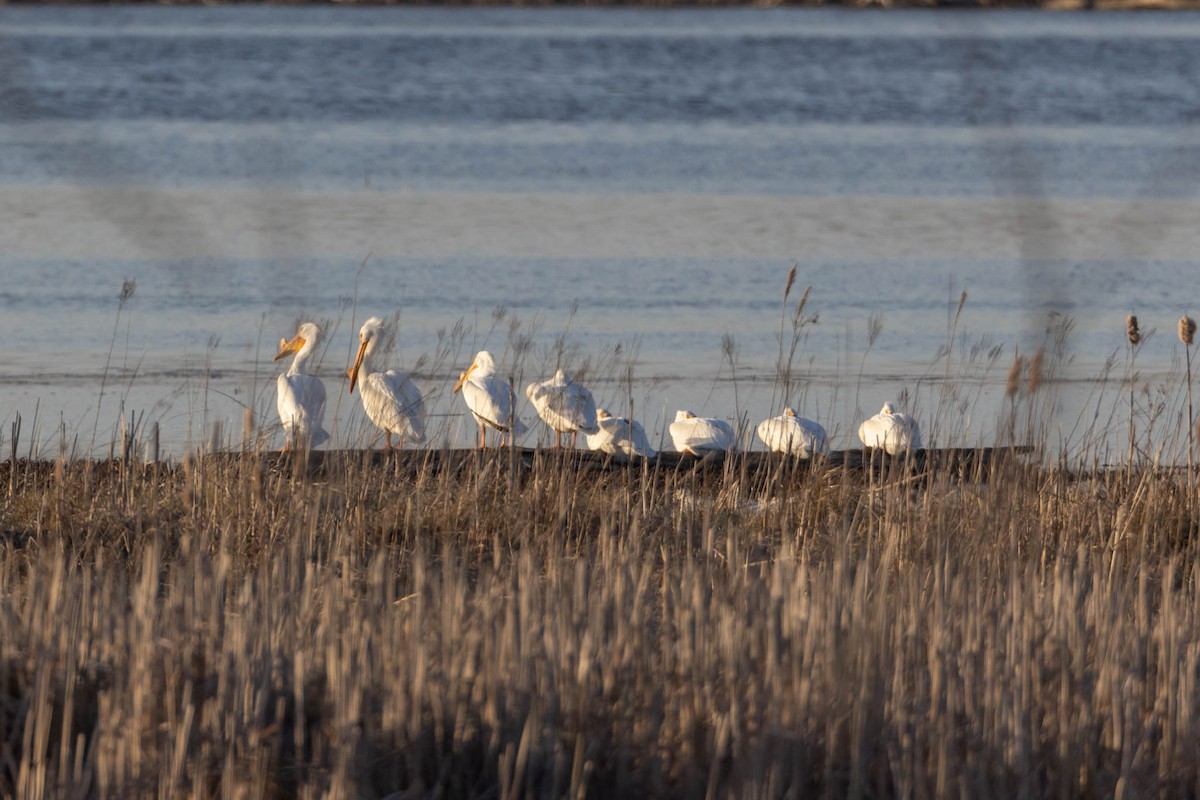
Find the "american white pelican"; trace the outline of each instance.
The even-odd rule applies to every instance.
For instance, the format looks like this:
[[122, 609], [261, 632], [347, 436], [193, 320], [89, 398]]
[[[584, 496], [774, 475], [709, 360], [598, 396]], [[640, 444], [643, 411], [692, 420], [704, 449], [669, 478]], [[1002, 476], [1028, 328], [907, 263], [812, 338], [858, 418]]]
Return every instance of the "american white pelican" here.
[[686, 410], [678, 410], [675, 420], [669, 427], [669, 432], [676, 450], [693, 455], [698, 455], [707, 451], [732, 451], [735, 447], [735, 435], [730, 425], [726, 421], [710, 418], [701, 418]]
[[763, 421], [757, 428], [757, 435], [770, 451], [788, 453], [803, 458], [809, 458], [828, 452], [827, 435], [824, 427], [813, 421], [798, 416], [792, 408], [787, 407], [783, 414]]
[[859, 428], [859, 437], [865, 447], [883, 449], [891, 456], [905, 451], [922, 449], [919, 428], [915, 419], [906, 415], [897, 413], [892, 402], [886, 402], [879, 413], [864, 421]]
[[636, 421], [614, 417], [606, 409], [600, 408], [596, 410], [597, 422], [597, 432], [587, 434], [586, 439], [589, 449], [604, 452], [623, 460], [638, 456], [645, 458], [652, 458], [658, 455], [650, 444], [642, 425]]
[[321, 427], [326, 397], [326, 392], [323, 382], [315, 376], [307, 374], [308, 360], [316, 349], [322, 335], [319, 327], [315, 323], [307, 322], [301, 324], [296, 335], [290, 340], [281, 340], [280, 350], [273, 360], [277, 361], [290, 354], [295, 353], [295, 357], [289, 369], [277, 379], [277, 410], [286, 434], [284, 452], [290, 451], [294, 447], [298, 448], [319, 446], [329, 438], [329, 434]]
[[480, 447], [486, 447], [486, 430], [489, 426], [510, 434], [515, 438], [527, 432], [524, 425], [514, 412], [514, 398], [510, 384], [498, 377], [493, 356], [487, 351], [480, 351], [468, 369], [463, 372], [453, 389], [454, 394], [462, 391], [464, 400], [480, 428]]
[[348, 371], [350, 394], [359, 385], [364, 411], [370, 420], [385, 431], [386, 447], [391, 450], [393, 433], [399, 437], [401, 448], [406, 440], [419, 444], [425, 441], [426, 408], [420, 391], [407, 376], [394, 370], [383, 372], [372, 371], [371, 357], [384, 330], [384, 323], [379, 317], [371, 317], [360, 328], [360, 344], [354, 366]]
[[582, 430], [585, 434], [597, 433], [597, 408], [589, 390], [575, 381], [560, 368], [553, 377], [544, 381], [532, 383], [526, 389], [526, 395], [543, 421], [555, 431], [555, 448], [561, 447], [561, 434], [569, 431], [572, 435], [571, 442], [574, 447], [576, 434]]

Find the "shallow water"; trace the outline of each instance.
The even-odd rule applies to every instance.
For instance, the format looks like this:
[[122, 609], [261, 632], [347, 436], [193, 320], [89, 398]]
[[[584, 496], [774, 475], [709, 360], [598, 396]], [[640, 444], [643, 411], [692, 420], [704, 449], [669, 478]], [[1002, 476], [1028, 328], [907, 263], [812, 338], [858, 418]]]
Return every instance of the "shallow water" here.
[[[341, 379], [358, 323], [370, 314], [400, 314], [394, 365], [416, 369], [433, 407], [439, 440], [464, 445], [473, 432], [448, 388], [476, 348], [491, 347], [520, 383], [552, 371], [562, 339], [567, 365], [588, 373], [602, 402], [635, 411], [659, 443], [676, 408], [755, 422], [783, 404], [776, 377], [784, 279], [792, 263], [811, 294], [789, 399], [830, 428], [836, 447], [849, 445], [858, 420], [888, 399], [904, 398], [925, 425], [927, 445], [992, 442], [1015, 347], [1028, 354], [1044, 342], [1050, 312], [1074, 317], [1048, 439], [1078, 456], [1106, 458], [1125, 449], [1123, 316], [1132, 311], [1161, 331], [1143, 346], [1136, 365], [1149, 389], [1137, 412], [1163, 402], [1162, 443], [1181, 406], [1175, 319], [1186, 309], [1196, 247], [1200, 16], [811, 10], [156, 8], [0, 8], [0, 271], [0, 300], [10, 347], [0, 369], [0, 422], [22, 415], [27, 443], [34, 412], [50, 452], [64, 431], [79, 452], [105, 453], [122, 408], [160, 426], [165, 450], [175, 455], [208, 439], [214, 420], [236, 441], [247, 403], [261, 425], [273, 420], [274, 345], [303, 315], [330, 321], [329, 345], [322, 362], [337, 446], [362, 442], [361, 418]], [[118, 316], [117, 292], [128, 277], [138, 288]], [[964, 288], [969, 298], [953, 330], [947, 326]], [[948, 376], [962, 397], [947, 402], [942, 388]], [[951, 366], [937, 357], [952, 337]], [[869, 319], [883, 327], [869, 343]]]

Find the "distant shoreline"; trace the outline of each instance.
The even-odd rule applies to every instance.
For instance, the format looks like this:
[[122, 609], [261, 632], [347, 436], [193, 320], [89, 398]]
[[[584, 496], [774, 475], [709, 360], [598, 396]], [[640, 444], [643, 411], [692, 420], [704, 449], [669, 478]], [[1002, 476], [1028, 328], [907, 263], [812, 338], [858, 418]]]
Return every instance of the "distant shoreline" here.
[[265, 2], [237, 0], [124, 0], [117, 2], [102, 0], [0, 0], [0, 6], [26, 7], [35, 6], [113, 6], [236, 5], [321, 6], [334, 5], [368, 7], [403, 6], [408, 7], [553, 8], [691, 9], [712, 8], [773, 8], [786, 7], [942, 9], [1022, 9], [1056, 11], [1200, 11], [1200, 0], [644, 0], [640, 2], [625, 0], [269, 0]]

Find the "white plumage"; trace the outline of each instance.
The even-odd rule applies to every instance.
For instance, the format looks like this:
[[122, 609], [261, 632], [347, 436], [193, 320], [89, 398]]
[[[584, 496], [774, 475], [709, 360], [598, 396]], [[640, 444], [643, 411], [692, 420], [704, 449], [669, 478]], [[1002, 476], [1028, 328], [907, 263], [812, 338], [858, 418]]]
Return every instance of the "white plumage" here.
[[886, 402], [879, 413], [864, 421], [859, 427], [859, 437], [865, 447], [883, 449], [891, 456], [909, 450], [917, 450], [922, 448], [918, 424], [915, 419], [906, 415], [897, 413], [892, 402]]
[[652, 458], [658, 455], [650, 444], [642, 425], [636, 421], [614, 417], [606, 409], [600, 408], [596, 410], [597, 422], [597, 432], [587, 434], [586, 438], [589, 449], [607, 453], [621, 460], [627, 460], [634, 457]]
[[373, 423], [385, 431], [386, 447], [392, 448], [392, 435], [399, 436], [401, 447], [406, 440], [419, 444], [425, 442], [426, 407], [420, 391], [407, 376], [394, 370], [378, 372], [372, 370], [371, 358], [384, 331], [384, 323], [379, 317], [372, 317], [366, 321], [360, 330], [360, 344], [354, 365], [349, 371], [350, 385], [349, 392], [353, 393], [356, 385], [360, 386], [360, 393], [365, 413]]
[[757, 435], [770, 451], [788, 453], [803, 458], [810, 458], [828, 452], [827, 435], [824, 427], [812, 420], [799, 417], [791, 407], [785, 409], [783, 414], [763, 421], [757, 428]]
[[682, 453], [697, 455], [707, 451], [732, 451], [736, 444], [734, 432], [728, 423], [718, 419], [698, 417], [689, 411], [679, 410], [674, 421], [669, 427], [669, 432], [676, 450]]
[[322, 334], [319, 327], [315, 323], [307, 322], [300, 325], [296, 336], [290, 340], [281, 340], [280, 350], [273, 360], [277, 361], [294, 352], [295, 357], [289, 369], [277, 378], [277, 410], [286, 435], [284, 451], [289, 451], [293, 448], [316, 447], [328, 440], [329, 436], [322, 426], [326, 392], [323, 382], [315, 376], [308, 374], [308, 362], [319, 342]]
[[531, 384], [526, 389], [526, 395], [543, 421], [555, 431], [555, 447], [561, 447], [561, 434], [567, 432], [572, 433], [572, 447], [576, 433], [581, 431], [590, 435], [597, 431], [597, 409], [592, 395], [588, 389], [575, 381], [560, 368], [552, 378]]
[[509, 433], [515, 438], [524, 434], [527, 429], [521, 420], [514, 413], [514, 398], [510, 384], [497, 376], [494, 359], [488, 351], [479, 351], [470, 367], [462, 373], [453, 390], [454, 394], [462, 391], [464, 401], [476, 420], [480, 430], [480, 447], [486, 447], [486, 428], [490, 427]]

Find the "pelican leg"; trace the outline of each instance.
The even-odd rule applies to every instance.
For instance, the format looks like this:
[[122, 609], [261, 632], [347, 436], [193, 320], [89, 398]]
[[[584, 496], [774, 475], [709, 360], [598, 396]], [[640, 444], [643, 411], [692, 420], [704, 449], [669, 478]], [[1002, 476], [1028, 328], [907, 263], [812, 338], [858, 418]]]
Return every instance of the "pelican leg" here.
[[480, 425], [480, 441], [479, 446], [482, 450], [486, 448], [486, 426]]
[[556, 450], [561, 448], [561, 431], [556, 429], [555, 432], [555, 446]]
[[392, 441], [391, 443], [392, 436], [392, 432], [389, 430], [385, 431], [385, 435], [386, 449], [390, 451], [392, 448]]

